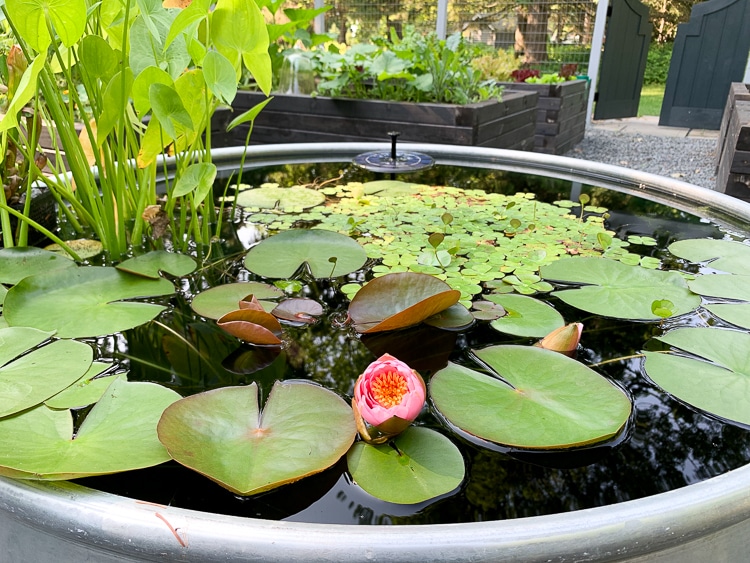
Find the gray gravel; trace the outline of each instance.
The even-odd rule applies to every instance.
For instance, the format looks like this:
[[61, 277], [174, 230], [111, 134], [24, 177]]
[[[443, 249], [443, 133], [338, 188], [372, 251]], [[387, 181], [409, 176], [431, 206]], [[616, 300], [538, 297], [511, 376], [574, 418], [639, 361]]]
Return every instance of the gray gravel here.
[[712, 138], [655, 136], [630, 132], [588, 128], [583, 140], [564, 156], [590, 160], [624, 167], [674, 178], [714, 190], [716, 179], [714, 163], [718, 140]]

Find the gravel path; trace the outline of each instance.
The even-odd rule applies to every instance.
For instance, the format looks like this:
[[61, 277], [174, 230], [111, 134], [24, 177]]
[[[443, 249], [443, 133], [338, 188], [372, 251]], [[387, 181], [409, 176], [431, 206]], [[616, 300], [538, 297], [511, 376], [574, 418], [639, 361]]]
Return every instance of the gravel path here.
[[565, 155], [566, 156], [621, 166], [674, 178], [714, 190], [716, 178], [714, 167], [714, 161], [718, 140], [711, 138], [654, 136], [637, 133], [589, 128], [583, 140]]

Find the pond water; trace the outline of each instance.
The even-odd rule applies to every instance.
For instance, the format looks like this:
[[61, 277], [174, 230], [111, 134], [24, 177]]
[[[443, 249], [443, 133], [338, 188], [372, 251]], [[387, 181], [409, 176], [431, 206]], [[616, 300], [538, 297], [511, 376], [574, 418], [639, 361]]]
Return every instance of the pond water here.
[[[646, 378], [638, 352], [658, 346], [651, 339], [673, 326], [722, 325], [705, 312], [661, 323], [641, 323], [597, 317], [571, 307], [552, 297], [537, 296], [558, 308], [567, 322], [583, 322], [585, 329], [576, 358], [625, 390], [634, 403], [633, 416], [623, 432], [608, 444], [564, 452], [523, 452], [485, 443], [444, 427], [429, 404], [417, 422], [450, 435], [465, 457], [467, 472], [460, 490], [418, 505], [399, 505], [378, 501], [352, 483], [344, 460], [320, 474], [254, 497], [239, 497], [173, 461], [147, 470], [77, 480], [86, 486], [146, 501], [218, 513], [275, 520], [351, 524], [414, 524], [489, 521], [564, 512], [616, 503], [659, 493], [704, 480], [750, 462], [749, 430], [702, 413], [661, 392]], [[154, 323], [96, 342], [101, 355], [116, 358], [129, 367], [129, 379], [159, 382], [186, 395], [213, 388], [257, 382], [265, 396], [276, 379], [305, 379], [320, 383], [350, 400], [355, 378], [380, 354], [388, 352], [419, 370], [426, 379], [448, 361], [467, 364], [469, 350], [502, 343], [531, 344], [534, 340], [502, 335], [481, 321], [462, 333], [422, 327], [379, 336], [360, 336], [336, 322], [345, 317], [348, 301], [337, 288], [341, 280], [308, 282], [302, 292], [325, 303], [328, 317], [309, 327], [286, 328], [285, 347], [279, 355], [253, 352], [189, 309], [191, 295], [214, 285], [243, 280], [261, 280], [242, 267], [245, 244], [254, 241], [255, 230], [240, 220], [227, 226], [226, 242], [212, 256], [225, 256], [183, 283], [183, 292], [171, 300], [172, 308]], [[544, 203], [567, 199], [577, 202], [581, 192], [590, 195], [592, 205], [609, 209], [607, 226], [623, 238], [632, 235], [654, 237], [657, 246], [631, 246], [633, 252], [674, 262], [665, 249], [672, 241], [689, 238], [744, 238], [740, 228], [716, 225], [688, 212], [624, 193], [574, 182], [513, 172], [440, 166], [402, 179], [412, 182], [470, 188], [509, 194], [532, 191]], [[257, 186], [267, 181], [283, 185], [341, 177], [341, 182], [375, 180], [378, 176], [341, 163], [271, 167], [244, 172], [242, 182]], [[261, 370], [248, 373], [260, 364], [268, 364]]]

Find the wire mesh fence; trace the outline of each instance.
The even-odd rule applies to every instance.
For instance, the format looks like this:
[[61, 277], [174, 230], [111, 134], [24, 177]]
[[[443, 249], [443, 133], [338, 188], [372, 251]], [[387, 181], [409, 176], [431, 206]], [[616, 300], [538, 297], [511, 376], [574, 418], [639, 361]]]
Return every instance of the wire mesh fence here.
[[[447, 34], [459, 32], [471, 40], [487, 44], [497, 49], [510, 49], [518, 59], [519, 65], [547, 72], [557, 72], [563, 65], [577, 64], [576, 74], [586, 74], [597, 4], [591, 0], [528, 0], [524, 1], [494, 0], [455, 0], [447, 2]], [[439, 3], [435, 0], [424, 2], [417, 0], [335, 0], [327, 3], [333, 7], [325, 15], [325, 30], [336, 34], [338, 41], [350, 44], [367, 41], [374, 37], [394, 32], [402, 35], [405, 26], [412, 26], [418, 31], [426, 33], [436, 30]]]

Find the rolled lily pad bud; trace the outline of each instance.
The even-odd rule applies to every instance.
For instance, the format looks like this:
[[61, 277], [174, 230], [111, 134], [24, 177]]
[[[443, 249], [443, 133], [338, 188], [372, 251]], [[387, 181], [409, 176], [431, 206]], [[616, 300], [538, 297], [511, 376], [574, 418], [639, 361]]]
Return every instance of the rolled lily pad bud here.
[[13, 45], [10, 49], [6, 61], [8, 72], [8, 90], [7, 94], [8, 100], [12, 99], [17, 89], [23, 74], [28, 66], [28, 62], [20, 47], [17, 45]]
[[354, 388], [354, 397], [352, 405], [358, 430], [363, 440], [369, 443], [377, 444], [385, 442], [408, 428], [420, 413], [425, 403], [426, 395], [426, 387], [420, 375], [403, 362], [388, 354], [385, 354], [369, 365], [356, 381]]
[[579, 343], [583, 328], [583, 323], [572, 323], [554, 330], [535, 345], [542, 348], [567, 354], [569, 354], [575, 351]]

